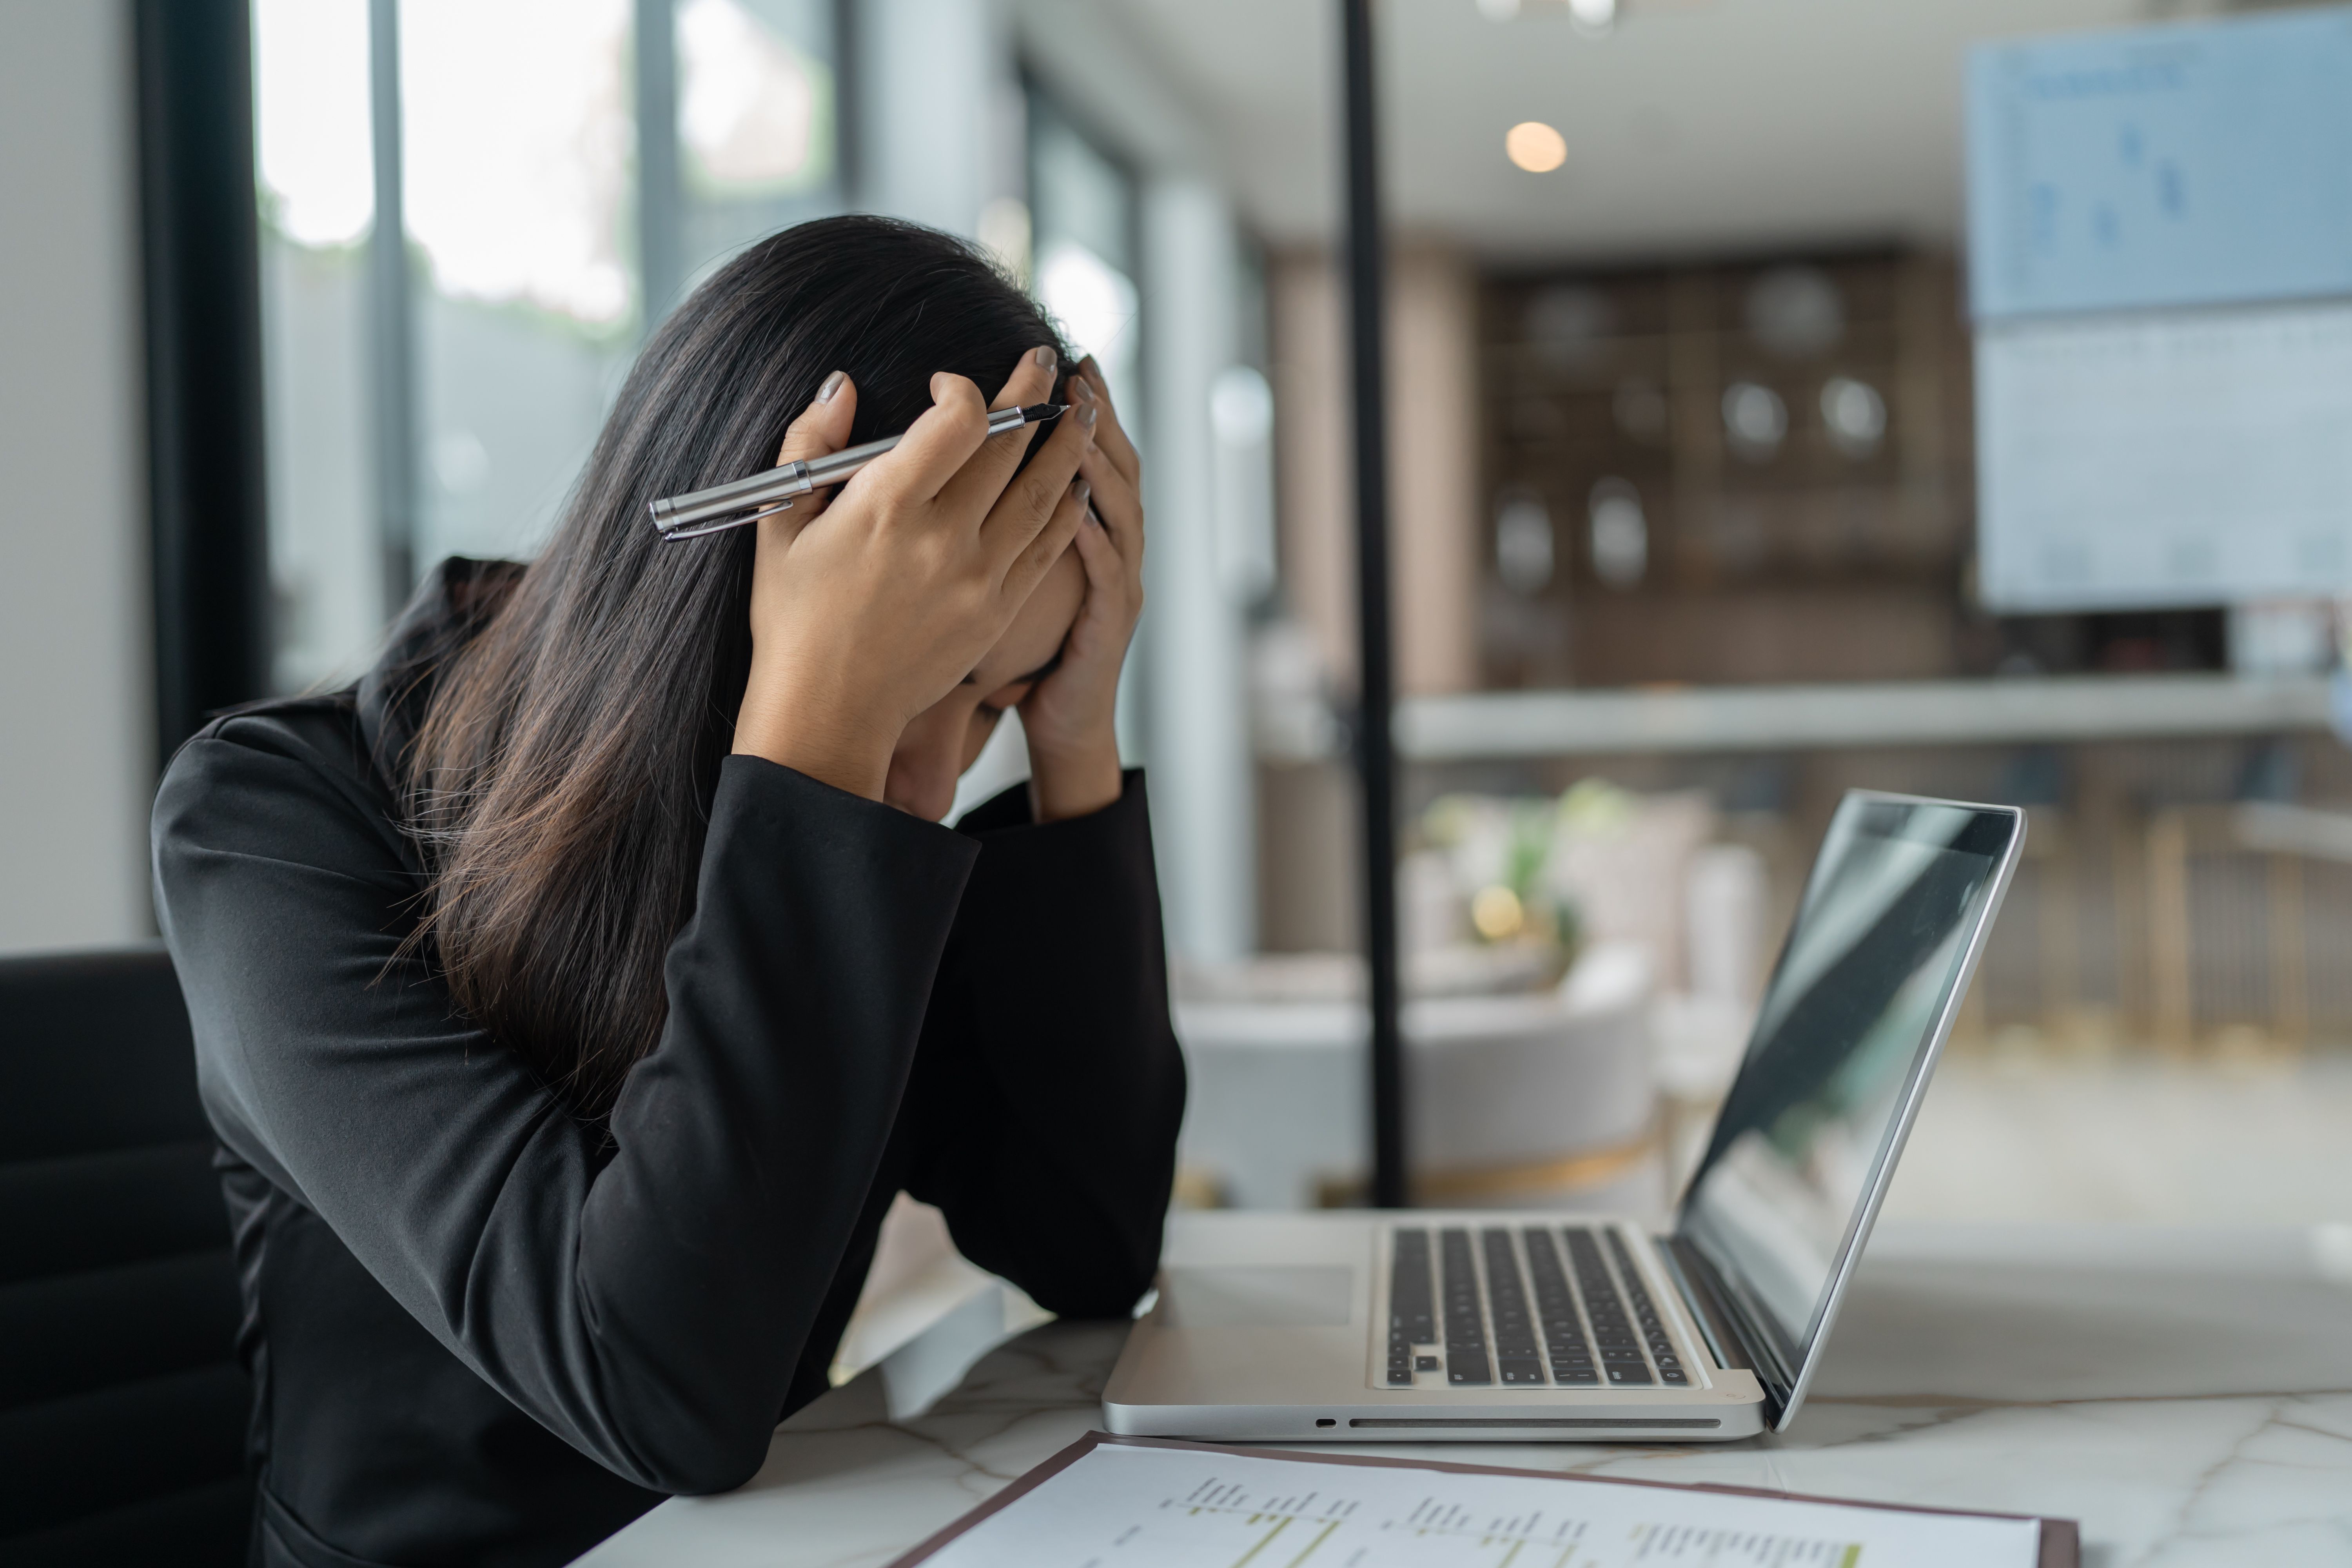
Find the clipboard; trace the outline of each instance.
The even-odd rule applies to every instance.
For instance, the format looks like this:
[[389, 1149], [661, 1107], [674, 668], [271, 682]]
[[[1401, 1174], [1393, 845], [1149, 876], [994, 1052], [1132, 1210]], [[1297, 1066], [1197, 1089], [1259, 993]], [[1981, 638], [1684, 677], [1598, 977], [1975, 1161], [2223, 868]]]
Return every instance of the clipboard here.
[[2037, 1568], [2080, 1568], [2079, 1526], [2074, 1521], [1977, 1510], [1922, 1507], [1706, 1483], [1680, 1483], [1474, 1465], [1444, 1461], [1299, 1452], [1111, 1435], [1097, 1429], [1036, 1466], [957, 1520], [892, 1561], [886, 1568], [915, 1568], [979, 1525], [1099, 1447], [1114, 1447], [1170, 1449], [1200, 1454], [1219, 1454], [1304, 1464], [1391, 1468], [1563, 1482], [1650, 1488], [1669, 1491], [1722, 1494], [1909, 1514], [2037, 1522], [2040, 1533]]

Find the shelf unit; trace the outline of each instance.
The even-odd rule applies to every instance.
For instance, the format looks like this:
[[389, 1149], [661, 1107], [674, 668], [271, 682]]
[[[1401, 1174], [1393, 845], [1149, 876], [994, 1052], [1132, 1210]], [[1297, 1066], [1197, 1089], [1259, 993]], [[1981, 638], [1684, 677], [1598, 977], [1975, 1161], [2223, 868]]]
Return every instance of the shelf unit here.
[[2248, 679], [2223, 675], [2170, 674], [1601, 690], [1524, 690], [1407, 699], [1399, 705], [1395, 730], [1400, 754], [1415, 763], [1655, 752], [1726, 752], [1872, 747], [2019, 743], [2250, 735], [2326, 729], [2330, 711], [2330, 682], [2318, 677]]

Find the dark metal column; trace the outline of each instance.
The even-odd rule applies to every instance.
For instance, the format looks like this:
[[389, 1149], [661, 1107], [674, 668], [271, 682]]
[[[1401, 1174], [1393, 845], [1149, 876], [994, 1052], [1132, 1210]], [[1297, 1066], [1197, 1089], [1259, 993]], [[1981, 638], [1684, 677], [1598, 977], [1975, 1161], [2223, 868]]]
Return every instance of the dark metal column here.
[[142, 226], [142, 230], [159, 765], [216, 710], [268, 694], [269, 656], [262, 367], [249, 16], [245, 0], [138, 0], [135, 9]]
[[1369, 971], [1372, 1202], [1379, 1207], [1403, 1207], [1409, 1202], [1396, 908], [1395, 761], [1391, 731], [1393, 696], [1385, 443], [1382, 234], [1379, 195], [1371, 0], [1340, 0], [1343, 19], [1349, 275], [1353, 395], [1360, 683], [1355, 741], [1362, 804], [1364, 929]]
[[404, 146], [397, 0], [370, 0], [370, 68], [374, 217], [369, 246], [367, 294], [372, 363], [373, 464], [387, 613], [395, 614], [406, 604], [415, 581], [416, 506], [415, 376], [411, 282], [404, 220]]

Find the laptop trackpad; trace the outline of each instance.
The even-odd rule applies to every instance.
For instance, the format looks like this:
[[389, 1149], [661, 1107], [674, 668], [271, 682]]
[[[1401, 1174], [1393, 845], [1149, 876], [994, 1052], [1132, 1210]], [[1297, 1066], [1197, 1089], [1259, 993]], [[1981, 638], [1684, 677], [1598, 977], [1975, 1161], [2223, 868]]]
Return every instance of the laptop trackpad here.
[[1170, 1268], [1163, 1279], [1159, 1313], [1167, 1326], [1181, 1328], [1243, 1327], [1344, 1327], [1349, 1323], [1354, 1271], [1343, 1267], [1235, 1266]]

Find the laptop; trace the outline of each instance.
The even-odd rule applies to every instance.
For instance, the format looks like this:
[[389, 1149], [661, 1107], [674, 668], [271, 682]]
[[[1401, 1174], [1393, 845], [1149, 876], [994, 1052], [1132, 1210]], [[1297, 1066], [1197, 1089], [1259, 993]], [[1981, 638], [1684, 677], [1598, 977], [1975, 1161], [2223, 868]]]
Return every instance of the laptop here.
[[1855, 791], [1835, 811], [1762, 999], [1744, 1057], [1668, 1234], [1601, 1214], [1424, 1210], [1174, 1216], [1155, 1296], [1129, 1336], [1102, 1396], [1112, 1433], [1224, 1440], [1729, 1440], [1787, 1427], [1802, 1403], [1918, 1105], [2019, 858], [2026, 823], [2017, 809]]

